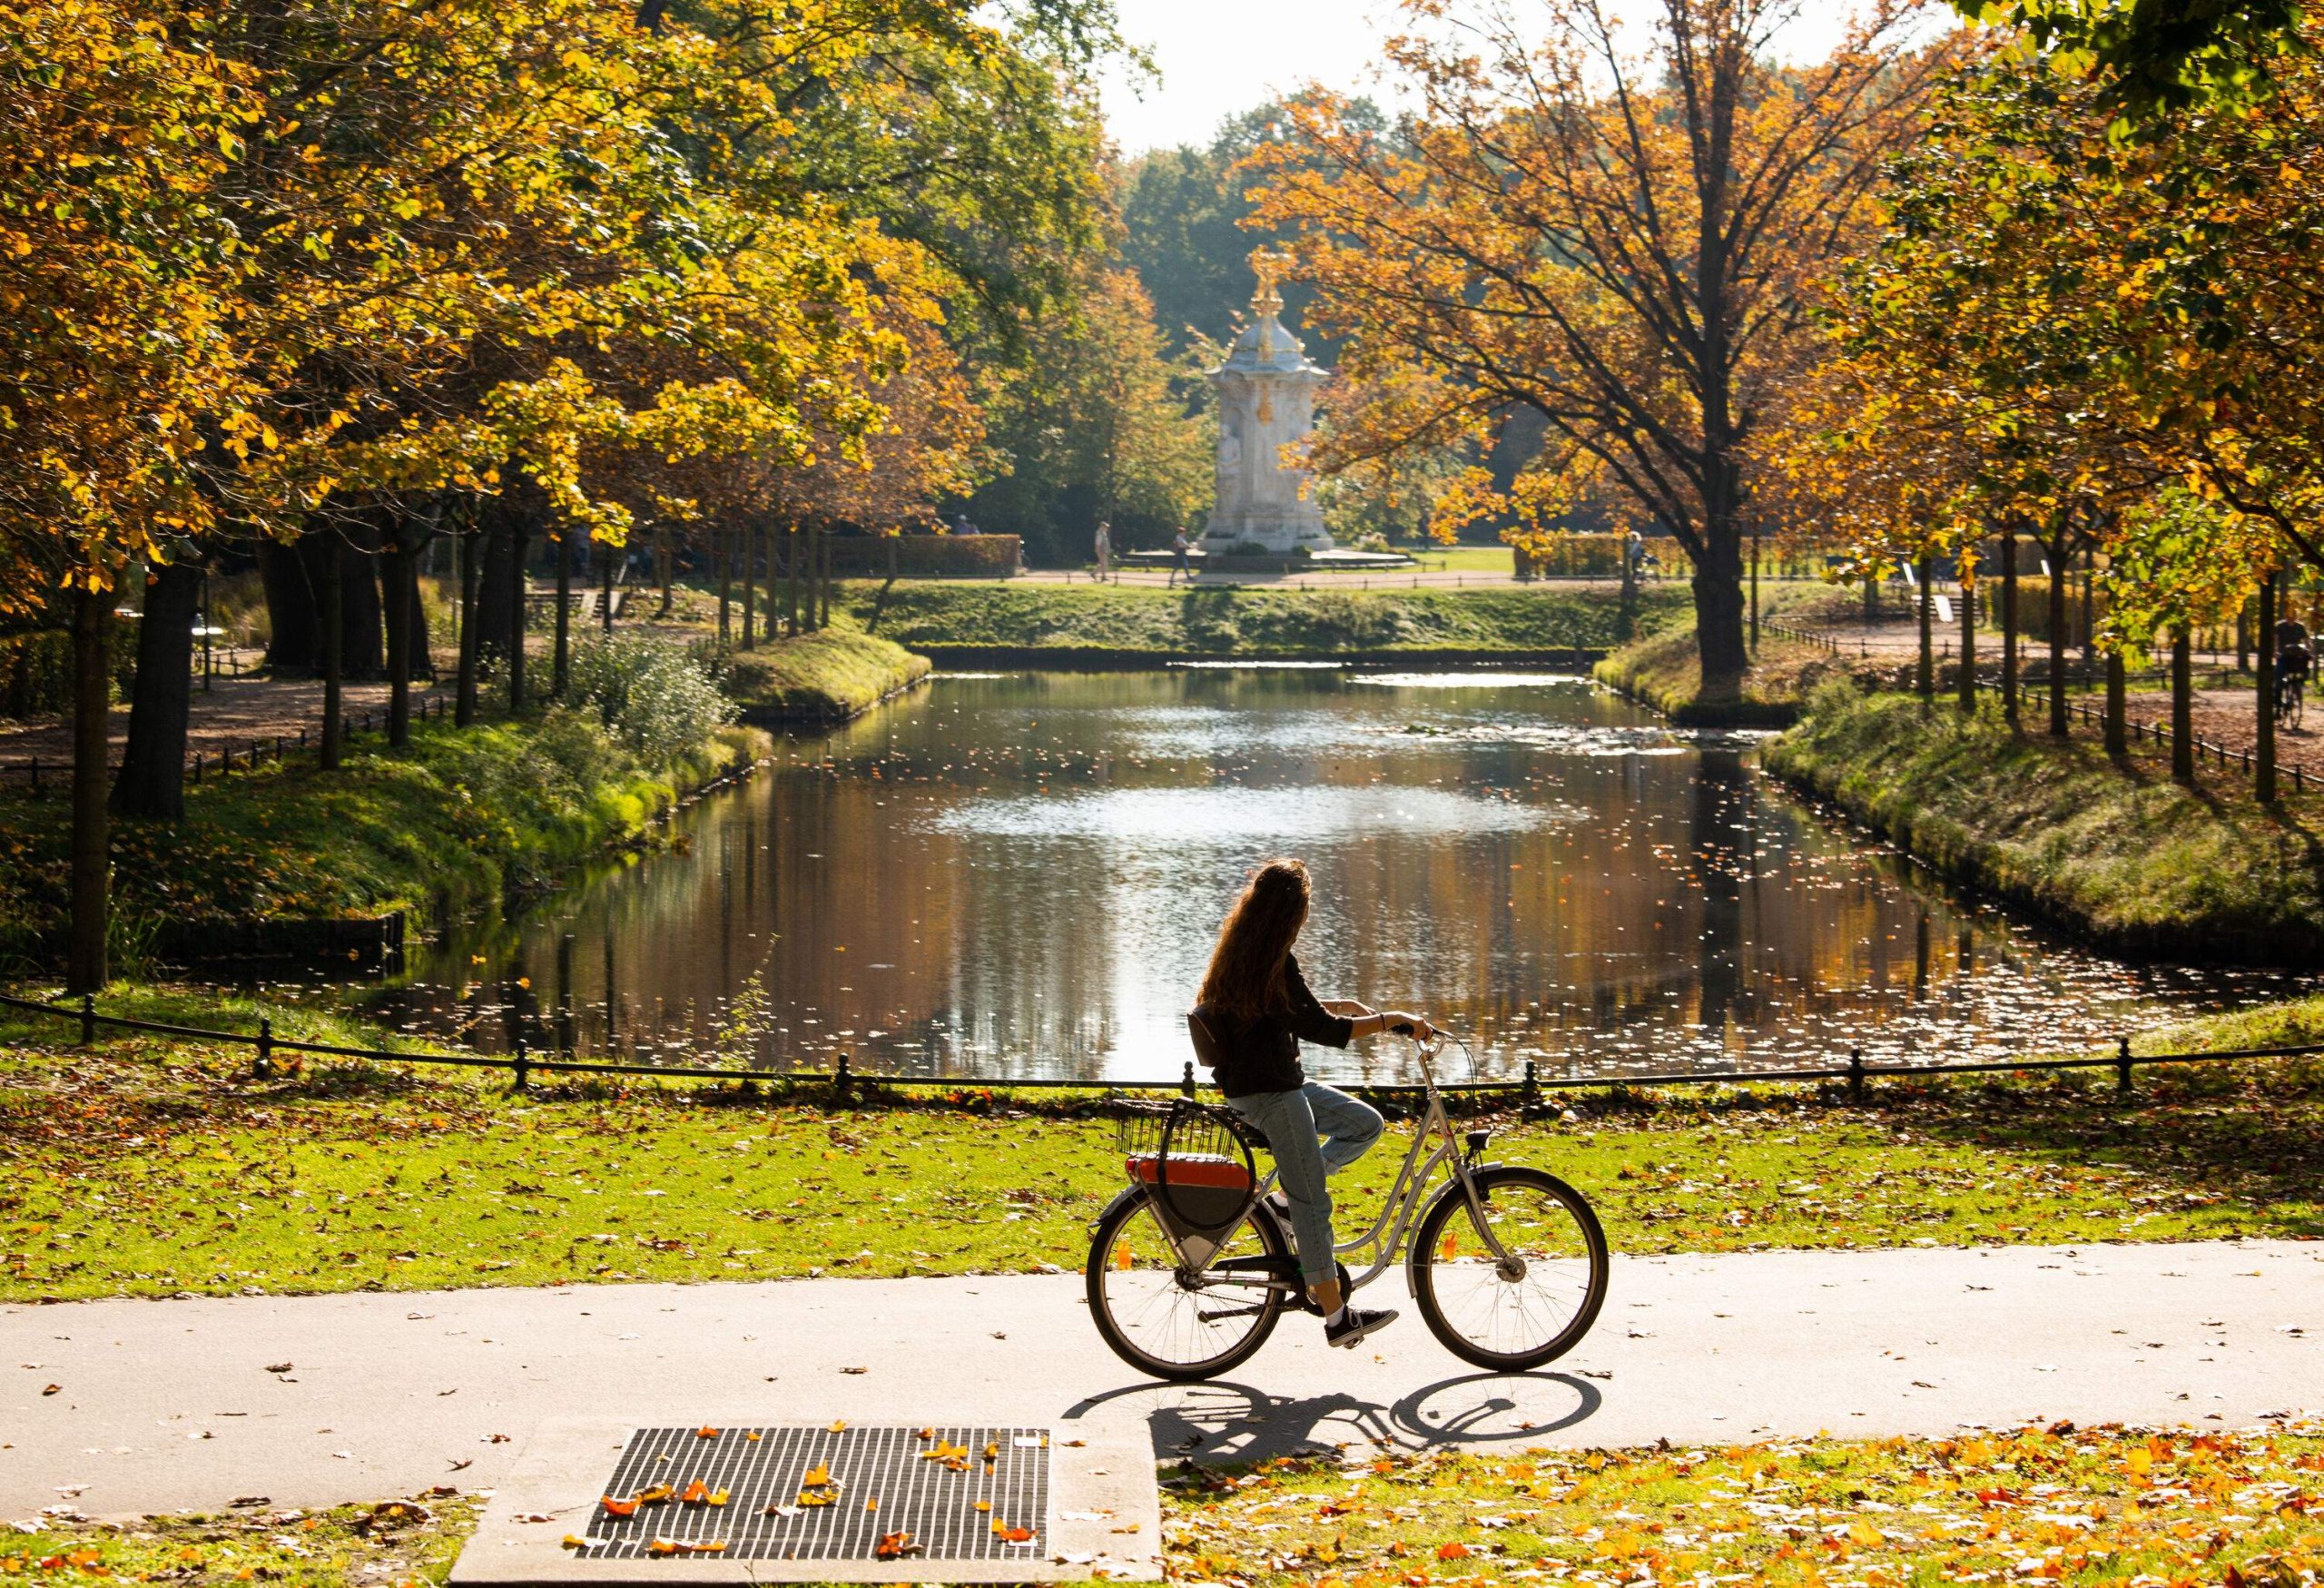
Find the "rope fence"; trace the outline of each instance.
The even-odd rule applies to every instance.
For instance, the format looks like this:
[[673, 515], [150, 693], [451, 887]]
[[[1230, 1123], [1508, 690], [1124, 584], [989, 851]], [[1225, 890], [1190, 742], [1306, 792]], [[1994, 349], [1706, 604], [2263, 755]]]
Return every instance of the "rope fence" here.
[[[271, 1018], [261, 1018], [256, 1033], [234, 1032], [102, 1014], [90, 994], [73, 1001], [45, 1001], [0, 994], [0, 1006], [79, 1022], [79, 1045], [94, 1047], [101, 1029], [172, 1036], [251, 1048], [256, 1076], [271, 1076], [277, 1054], [298, 1054], [387, 1063], [418, 1063], [512, 1070], [512, 1086], [523, 1090], [535, 1075], [601, 1075], [712, 1081], [828, 1085], [835, 1100], [845, 1100], [859, 1087], [989, 1087], [1008, 1090], [1109, 1090], [1120, 1091], [1177, 1091], [1190, 1097], [1209, 1085], [1198, 1080], [1191, 1060], [1176, 1080], [1127, 1081], [906, 1075], [855, 1070], [843, 1051], [832, 1070], [770, 1070], [578, 1060], [556, 1049], [531, 1050], [520, 1031], [507, 1054], [409, 1052], [302, 1041], [274, 1035]], [[2136, 1055], [2126, 1034], [2110, 1053], [2063, 1058], [1927, 1064], [1869, 1064], [1853, 1049], [1846, 1064], [1798, 1069], [1542, 1077], [1530, 1058], [1520, 1079], [1439, 1085], [1446, 1094], [1516, 1094], [1526, 1110], [1539, 1108], [1547, 1091], [1800, 1081], [1846, 1081], [1851, 1100], [1862, 1101], [1868, 1082], [1876, 1079], [2102, 1069], [2114, 1070], [2118, 1097], [2132, 1094], [2135, 1067], [2324, 1055], [2324, 1044]], [[1356, 1090], [1377, 1095], [1419, 1095], [1426, 1090], [1414, 1082], [1359, 1085]]]
[[[221, 774], [233, 770], [238, 761], [247, 770], [255, 770], [267, 757], [281, 764], [290, 750], [305, 750], [310, 744], [309, 729], [303, 725], [294, 733], [253, 737], [244, 745], [229, 743], [214, 749], [196, 749], [189, 755], [184, 764], [191, 782], [199, 784], [206, 769]], [[46, 783], [69, 782], [73, 763], [68, 756], [45, 762], [34, 756], [25, 762], [0, 763], [0, 779], [13, 775], [28, 776], [30, 795], [44, 798]], [[390, 708], [380, 706], [341, 715], [341, 739], [351, 740], [358, 733], [386, 732], [389, 725]], [[448, 704], [448, 697], [438, 693], [414, 695], [410, 706], [412, 722], [443, 719]], [[119, 773], [120, 763], [109, 763], [107, 772]], [[320, 746], [320, 725], [312, 742]]]

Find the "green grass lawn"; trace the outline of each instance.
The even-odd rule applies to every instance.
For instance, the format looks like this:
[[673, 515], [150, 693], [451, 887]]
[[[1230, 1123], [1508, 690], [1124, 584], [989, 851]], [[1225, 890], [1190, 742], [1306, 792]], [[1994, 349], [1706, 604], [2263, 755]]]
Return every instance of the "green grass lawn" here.
[[[713, 1088], [546, 1089], [526, 1096], [466, 1072], [337, 1064], [262, 1081], [248, 1076], [249, 1052], [144, 1036], [74, 1050], [69, 1021], [0, 1021], [0, 1301], [49, 1298], [853, 1275], [894, 1276], [1079, 1267], [1089, 1220], [1121, 1181], [1113, 1129], [1094, 1095], [1031, 1100], [970, 1093], [912, 1106], [835, 1109]], [[2115, 1104], [2107, 1075], [1998, 1085], [1881, 1082], [1866, 1108], [1800, 1086], [1578, 1101], [1575, 1119], [1503, 1125], [1495, 1156], [1554, 1169], [1593, 1198], [1617, 1250], [1637, 1252], [2324, 1234], [2324, 1065], [2295, 1061], [2144, 1072], [2131, 1104]], [[2192, 1029], [2172, 1039], [2232, 1044], [2324, 1031], [2324, 1000]], [[1403, 1137], [1396, 1132], [1342, 1181], [1346, 1207], [1376, 1206]], [[353, 1030], [277, 1001], [277, 1031], [345, 1041]], [[108, 1001], [179, 1021], [210, 1006], [182, 995]]]
[[[2001, 1581], [2300, 1588], [2324, 1571], [2324, 1424], [2311, 1419], [2243, 1431], [2083, 1429], [2063, 1423], [1932, 1439], [1798, 1440], [1740, 1445], [1619, 1450], [1517, 1449], [1285, 1458], [1245, 1470], [1176, 1466], [1162, 1473], [1165, 1572], [1169, 1581], [1353, 1588], [1522, 1582], [1850, 1583], [1861, 1588]], [[123, 1525], [47, 1522], [0, 1542], [0, 1575], [36, 1582], [118, 1580], [198, 1584], [262, 1581], [304, 1588], [441, 1583], [480, 1512], [478, 1501], [439, 1488], [410, 1499], [305, 1512], [258, 1507], [222, 1515], [150, 1516]]]
[[[964, 646], [1054, 653], [1100, 652], [1149, 656], [1256, 654], [1329, 656], [1354, 652], [1462, 650], [1480, 653], [1606, 648], [1620, 639], [1620, 595], [1610, 588], [1505, 585], [1466, 589], [1162, 588], [1154, 587], [921, 582], [857, 583], [842, 587], [838, 604], [855, 623], [913, 650]], [[1665, 583], [1640, 591], [1635, 626], [1643, 633], [1678, 622], [1689, 607], [1685, 587]]]

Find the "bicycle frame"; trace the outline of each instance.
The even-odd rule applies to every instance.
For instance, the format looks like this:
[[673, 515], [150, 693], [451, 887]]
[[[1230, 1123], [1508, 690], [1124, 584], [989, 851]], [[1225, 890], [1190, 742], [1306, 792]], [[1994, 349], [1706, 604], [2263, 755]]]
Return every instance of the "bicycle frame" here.
[[[1454, 1131], [1437, 1087], [1433, 1063], [1434, 1049], [1415, 1041], [1427, 1098], [1424, 1112], [1378, 1217], [1363, 1235], [1334, 1246], [1334, 1256], [1357, 1256], [1376, 1247], [1376, 1258], [1362, 1274], [1351, 1276], [1347, 1287], [1351, 1292], [1374, 1281], [1398, 1259], [1423, 1200], [1423, 1193], [1440, 1165], [1448, 1164], [1468, 1203], [1474, 1228], [1497, 1261], [1510, 1259], [1488, 1225], [1462, 1142]], [[1227, 1228], [1232, 1229], [1276, 1185], [1280, 1169], [1270, 1171], [1254, 1189], [1248, 1204]], [[1295, 1288], [1300, 1281], [1265, 1280], [1267, 1288]], [[1165, 1228], [1165, 1237], [1184, 1260], [1188, 1255]], [[1202, 1274], [1208, 1284], [1240, 1284], [1239, 1278], [1216, 1278]], [[1205, 1269], [1209, 1253], [1188, 1267]]]

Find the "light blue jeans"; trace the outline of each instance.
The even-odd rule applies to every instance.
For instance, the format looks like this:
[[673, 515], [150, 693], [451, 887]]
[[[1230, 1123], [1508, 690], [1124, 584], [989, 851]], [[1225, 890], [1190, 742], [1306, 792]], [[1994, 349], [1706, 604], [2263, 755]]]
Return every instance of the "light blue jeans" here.
[[1384, 1127], [1381, 1114], [1361, 1100], [1321, 1082], [1308, 1081], [1301, 1090], [1246, 1095], [1226, 1100], [1230, 1107], [1268, 1137], [1278, 1172], [1278, 1184], [1290, 1203], [1296, 1248], [1305, 1280], [1311, 1286], [1336, 1277], [1332, 1201], [1325, 1179], [1356, 1160], [1377, 1141]]

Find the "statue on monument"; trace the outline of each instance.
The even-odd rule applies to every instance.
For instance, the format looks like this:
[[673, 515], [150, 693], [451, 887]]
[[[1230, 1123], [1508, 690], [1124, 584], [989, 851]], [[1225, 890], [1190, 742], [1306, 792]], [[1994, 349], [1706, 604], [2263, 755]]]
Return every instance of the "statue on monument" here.
[[1210, 377], [1219, 395], [1220, 437], [1217, 455], [1216, 506], [1202, 541], [1206, 557], [1284, 557], [1328, 550], [1333, 544], [1307, 488], [1312, 476], [1283, 463], [1284, 449], [1305, 442], [1312, 431], [1314, 396], [1328, 373], [1307, 360], [1301, 343], [1281, 322], [1280, 284], [1293, 262], [1288, 254], [1262, 248], [1249, 255], [1257, 287], [1251, 303], [1251, 319]]

